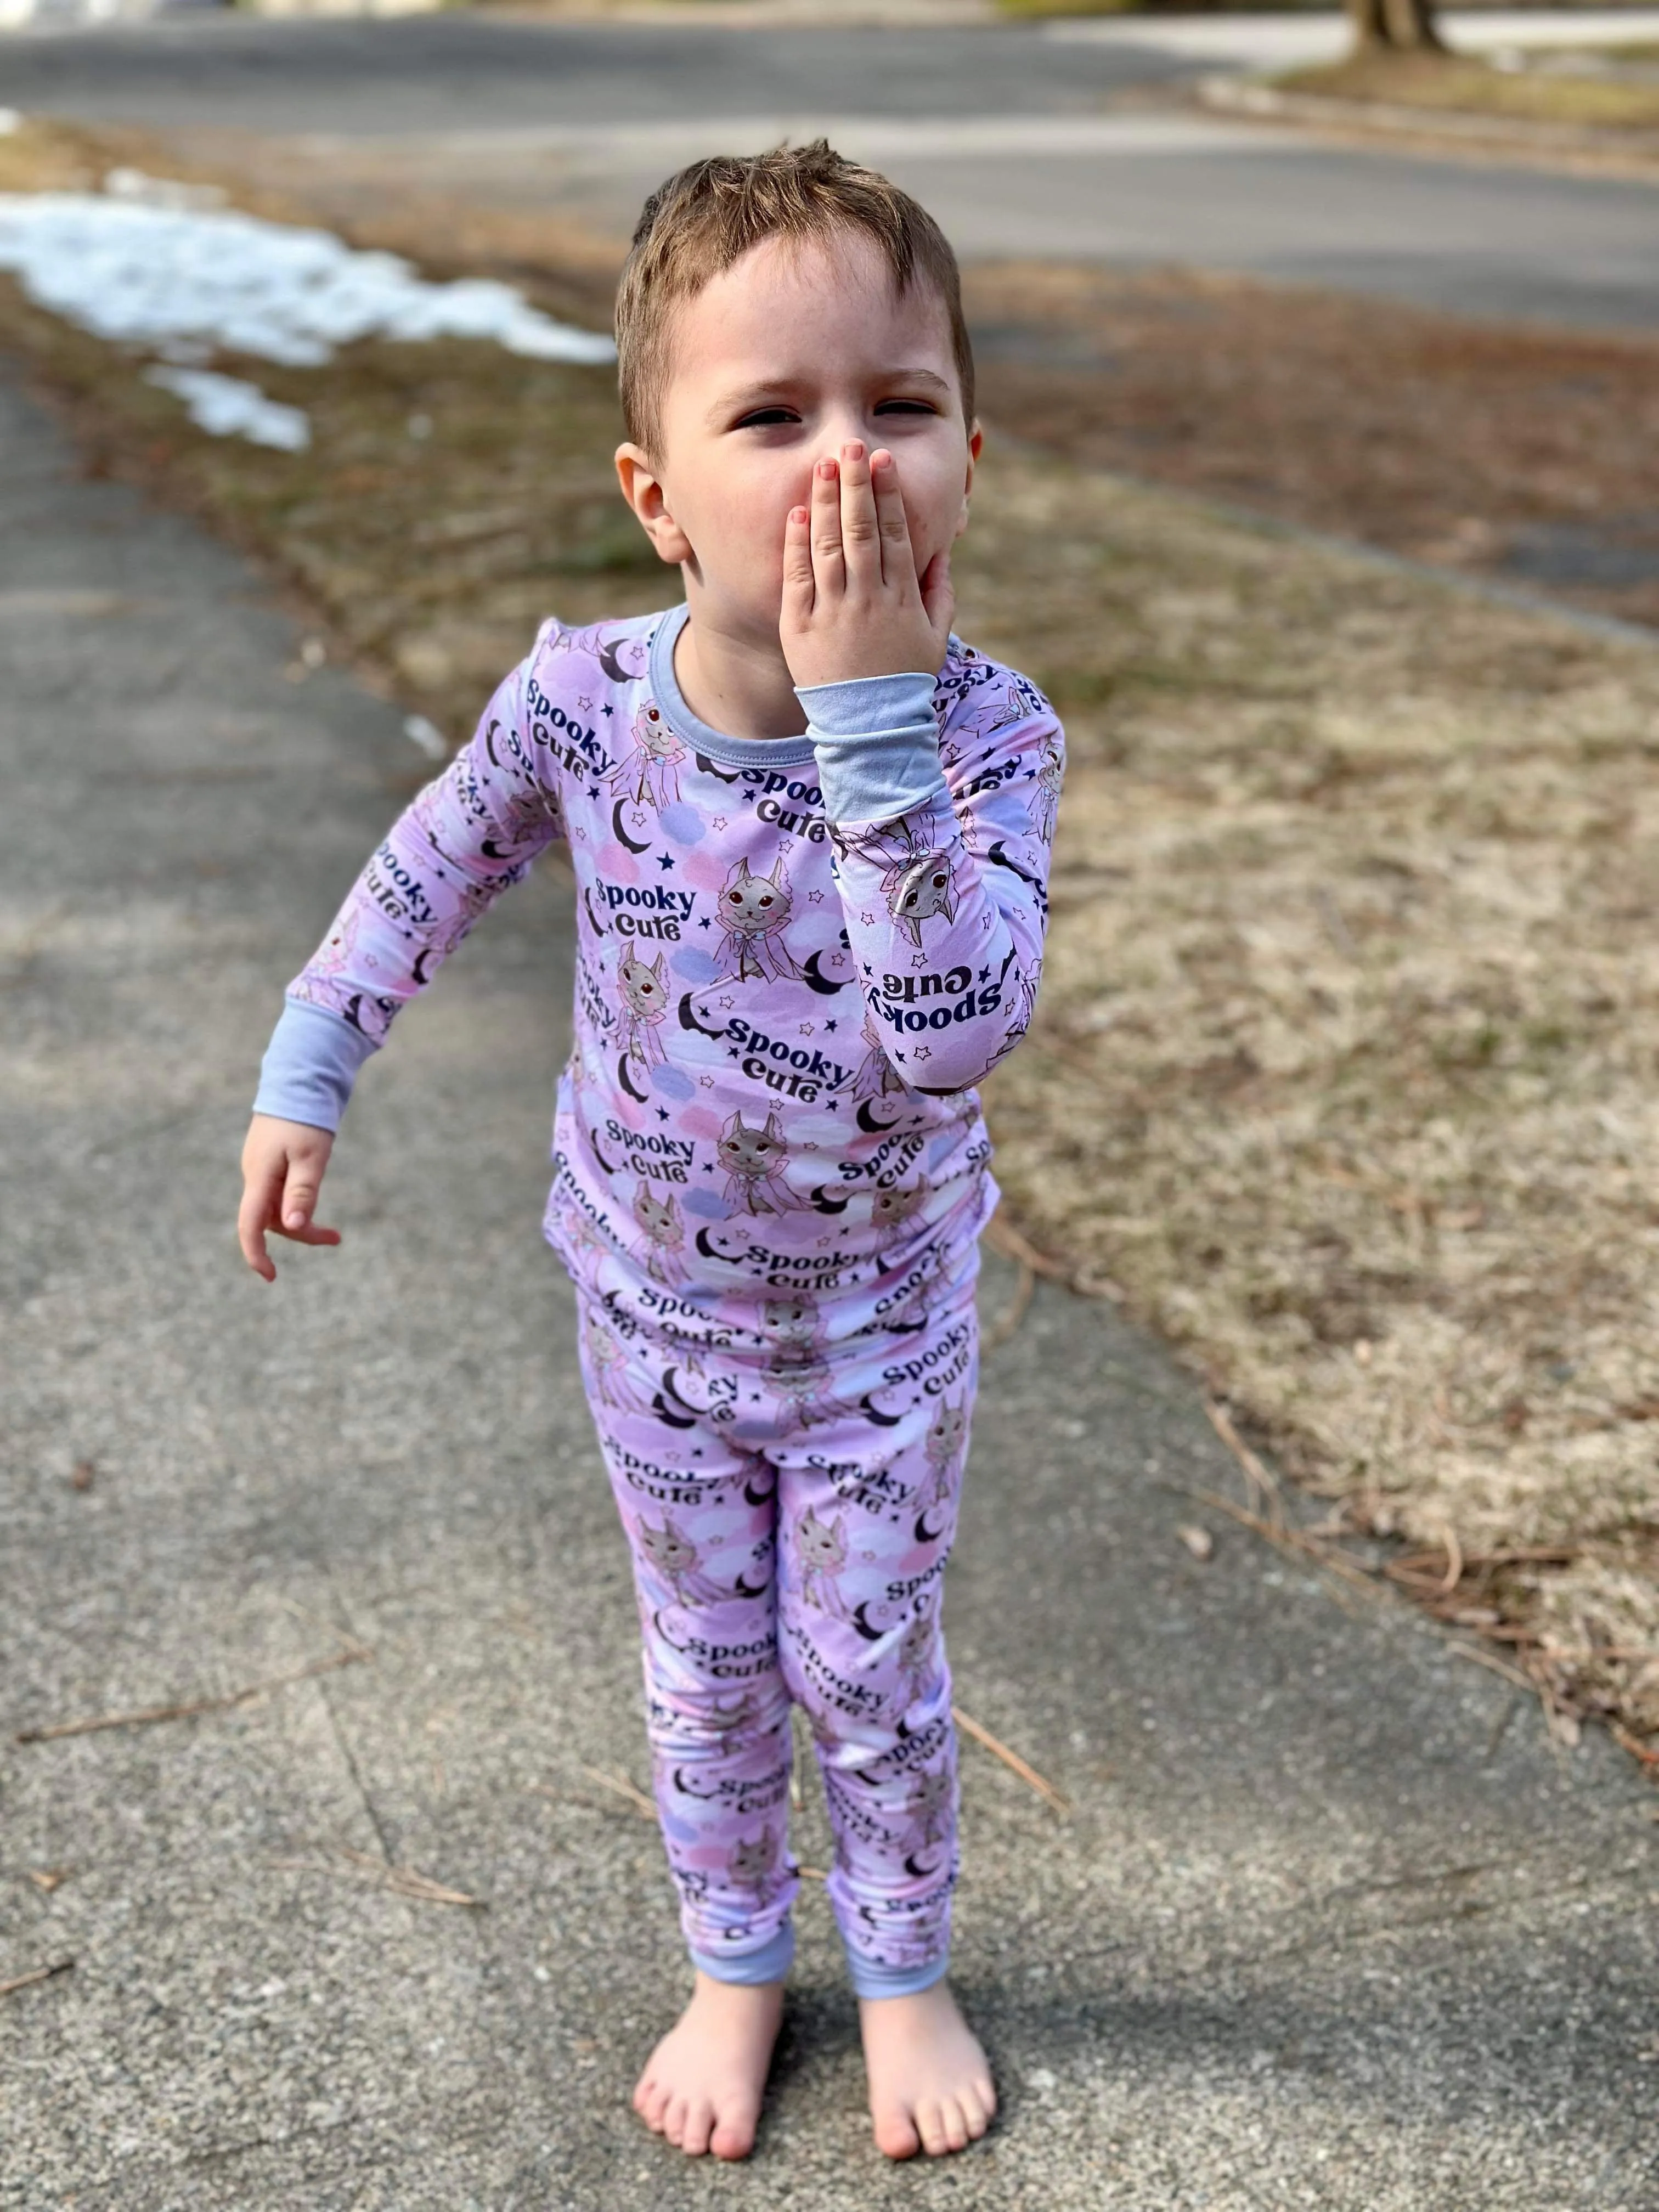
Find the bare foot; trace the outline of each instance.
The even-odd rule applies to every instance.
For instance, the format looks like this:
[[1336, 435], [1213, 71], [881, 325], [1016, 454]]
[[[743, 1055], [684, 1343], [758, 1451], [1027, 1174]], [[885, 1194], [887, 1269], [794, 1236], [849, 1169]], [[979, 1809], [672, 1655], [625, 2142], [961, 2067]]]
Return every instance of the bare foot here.
[[876, 2144], [890, 2158], [902, 2160], [923, 2149], [931, 2156], [960, 2150], [985, 2134], [997, 2106], [989, 2068], [980, 2044], [963, 2019], [946, 1981], [942, 1979], [918, 1995], [860, 2000], [860, 2009]]
[[764, 2085], [781, 2016], [783, 1984], [748, 1986], [719, 1981], [698, 1971], [693, 1996], [677, 2025], [658, 2043], [633, 2094], [633, 2106], [651, 2129], [688, 2154], [737, 2160], [752, 2149]]

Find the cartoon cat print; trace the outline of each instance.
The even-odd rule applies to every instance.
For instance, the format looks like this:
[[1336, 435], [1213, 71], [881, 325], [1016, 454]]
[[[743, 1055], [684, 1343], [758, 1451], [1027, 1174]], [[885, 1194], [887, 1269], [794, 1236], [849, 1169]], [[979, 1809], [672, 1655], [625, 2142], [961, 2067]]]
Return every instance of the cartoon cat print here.
[[715, 953], [718, 981], [799, 979], [802, 971], [781, 939], [781, 933], [792, 916], [793, 900], [784, 862], [780, 857], [768, 875], [757, 875], [750, 870], [746, 854], [731, 868], [719, 898], [719, 912], [723, 933]]
[[848, 834], [830, 825], [831, 842], [839, 854], [854, 854], [882, 866], [881, 887], [890, 916], [918, 951], [921, 950], [921, 922], [937, 917], [953, 921], [956, 912], [956, 887], [950, 854], [930, 846], [917, 835], [908, 815], [897, 817], [864, 833]]
[[712, 1602], [729, 1595], [702, 1570], [702, 1554], [693, 1540], [665, 1510], [659, 1527], [641, 1517], [635, 1525], [634, 1540], [636, 1558], [643, 1561], [659, 1583], [680, 1606]]
[[634, 1218], [643, 1232], [643, 1243], [635, 1249], [635, 1256], [642, 1259], [647, 1275], [671, 1288], [684, 1281], [686, 1273], [684, 1260], [684, 1229], [675, 1197], [671, 1192], [659, 1200], [647, 1182], [641, 1180], [631, 1203]]
[[630, 729], [630, 748], [622, 756], [608, 779], [611, 788], [639, 805], [647, 803], [659, 813], [679, 799], [678, 767], [686, 757], [685, 749], [655, 703], [647, 700], [635, 716]]
[[789, 1156], [776, 1113], [769, 1111], [763, 1124], [752, 1126], [744, 1121], [742, 1109], [736, 1109], [725, 1124], [716, 1148], [719, 1163], [727, 1174], [724, 1200], [752, 1215], [782, 1212], [794, 1203], [787, 1188], [779, 1179], [787, 1164]]
[[620, 954], [617, 972], [617, 988], [623, 1004], [626, 1054], [646, 1069], [665, 1063], [666, 1055], [659, 1031], [665, 1018], [670, 1000], [665, 973], [666, 951], [659, 951], [654, 962], [647, 965], [624, 945]]
[[836, 1619], [845, 1620], [849, 1616], [839, 1587], [839, 1577], [847, 1563], [848, 1551], [844, 1516], [839, 1512], [831, 1522], [823, 1522], [810, 1506], [796, 1521], [794, 1532], [795, 1551], [799, 1570], [799, 1590], [803, 1601]]
[[918, 1502], [924, 1512], [945, 1501], [954, 1492], [961, 1457], [967, 1440], [969, 1415], [968, 1398], [965, 1392], [957, 1398], [945, 1397], [938, 1406], [924, 1441], [924, 1455], [931, 1474]]
[[877, 1243], [884, 1246], [895, 1240], [933, 1192], [934, 1187], [924, 1171], [918, 1174], [915, 1182], [908, 1188], [896, 1185], [878, 1189], [872, 1194], [871, 1219]]

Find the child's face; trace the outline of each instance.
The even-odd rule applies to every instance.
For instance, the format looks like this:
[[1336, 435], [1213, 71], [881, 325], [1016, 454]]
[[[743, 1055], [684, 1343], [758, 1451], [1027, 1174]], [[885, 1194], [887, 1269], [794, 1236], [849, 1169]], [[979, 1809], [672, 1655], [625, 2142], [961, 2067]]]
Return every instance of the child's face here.
[[945, 307], [935, 294], [920, 283], [897, 297], [877, 248], [854, 234], [825, 246], [768, 239], [705, 288], [676, 315], [657, 455], [625, 444], [617, 456], [623, 489], [664, 560], [684, 565], [697, 610], [734, 635], [776, 646], [781, 607], [785, 527], [791, 507], [808, 501], [814, 463], [855, 438], [895, 455], [919, 573], [963, 530], [981, 432], [964, 422]]

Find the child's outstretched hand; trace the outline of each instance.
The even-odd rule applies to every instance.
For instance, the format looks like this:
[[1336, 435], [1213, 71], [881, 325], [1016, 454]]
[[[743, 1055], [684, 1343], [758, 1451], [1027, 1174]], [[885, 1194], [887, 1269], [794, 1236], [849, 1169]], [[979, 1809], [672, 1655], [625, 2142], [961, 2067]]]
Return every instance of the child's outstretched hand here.
[[884, 448], [866, 458], [862, 441], [852, 441], [814, 465], [811, 506], [792, 508], [786, 528], [780, 637], [793, 679], [799, 687], [915, 671], [936, 673], [944, 663], [954, 605], [947, 553], [936, 554], [919, 577], [896, 461]]
[[327, 1130], [256, 1113], [252, 1118], [242, 1155], [244, 1188], [238, 1218], [239, 1242], [248, 1265], [268, 1282], [275, 1279], [276, 1269], [266, 1249], [266, 1233], [274, 1233], [307, 1245], [338, 1245], [340, 1231], [313, 1223], [322, 1179], [331, 1152], [333, 1137]]

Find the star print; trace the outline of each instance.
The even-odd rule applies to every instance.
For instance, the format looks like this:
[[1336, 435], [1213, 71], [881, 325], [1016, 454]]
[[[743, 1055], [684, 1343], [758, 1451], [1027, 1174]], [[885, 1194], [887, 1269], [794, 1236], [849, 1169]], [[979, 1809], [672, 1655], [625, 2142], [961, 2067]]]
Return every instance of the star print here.
[[846, 954], [837, 951], [828, 955], [830, 965], [840, 967], [846, 965]]
[[665, 870], [672, 870], [675, 864], [672, 854], [665, 852], [657, 856], [659, 867]]
[[739, 1057], [739, 1048], [736, 1047], [729, 1047], [727, 1050], [728, 1056], [735, 1060]]
[[587, 835], [586, 828], [580, 826], [573, 826], [571, 832], [572, 837], [578, 841], [586, 842]]
[[824, 1026], [826, 1034], [836, 1032], [837, 1023], [832, 1019], [825, 1022]]
[[808, 902], [816, 904], [823, 902], [824, 896], [821, 890], [814, 889], [808, 892]]
[[874, 918], [872, 914], [867, 911], [861, 911], [860, 915], [860, 922], [866, 927], [874, 927]]
[[989, 965], [988, 964], [979, 969], [977, 980], [982, 983], [988, 980], [990, 970]]
[[735, 1002], [732, 996], [723, 996], [719, 1002], [722, 1009], [730, 1010]]
[[896, 1060], [901, 1063], [904, 1061], [906, 1057], [905, 1054], [901, 1051], [894, 1053], [893, 1056]]
[[916, 1048], [914, 1056], [918, 1061], [931, 1058], [931, 1048], [924, 1045]]
[[591, 697], [586, 696], [579, 695], [577, 700], [577, 704], [581, 712], [592, 712], [593, 702]]
[[659, 1120], [665, 1121], [670, 1118], [667, 1109], [659, 1107], [657, 1110]]
[[911, 965], [915, 968], [920, 968], [925, 965], [925, 955], [920, 951], [912, 956]]
[[832, 1112], [838, 1111], [839, 1106], [839, 1102], [831, 1098], [826, 1102], [829, 1110]]
[[704, 1164], [704, 1168], [703, 1171], [712, 1173], [714, 1172], [714, 1163], [711, 1162]]
[[643, 808], [636, 807], [631, 811], [630, 818], [634, 825], [637, 828], [645, 826], [648, 818], [647, 812]]
[[723, 815], [717, 815], [712, 818], [712, 827], [717, 830], [722, 830], [727, 826], [728, 818]]
[[598, 787], [590, 787], [587, 794], [590, 799], [597, 800], [600, 795]]
[[711, 926], [711, 918], [705, 916], [701, 919], [699, 927], [707, 931]]
[[602, 713], [607, 718], [612, 716], [614, 710], [612, 705], [606, 702], [602, 708]]
[[799, 1024], [798, 1033], [803, 1036], [810, 1036], [814, 1031], [814, 1024], [809, 1021]]

